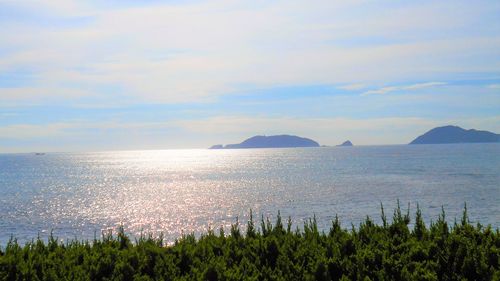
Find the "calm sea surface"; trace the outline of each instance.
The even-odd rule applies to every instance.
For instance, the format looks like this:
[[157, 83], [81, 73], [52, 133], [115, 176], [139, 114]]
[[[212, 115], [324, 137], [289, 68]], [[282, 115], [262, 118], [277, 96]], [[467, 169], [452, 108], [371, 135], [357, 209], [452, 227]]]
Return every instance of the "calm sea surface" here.
[[291, 217], [295, 225], [302, 225], [303, 221], [315, 215], [321, 228], [327, 229], [337, 213], [345, 227], [359, 224], [367, 215], [380, 222], [380, 202], [384, 204], [386, 212], [390, 218], [398, 198], [405, 211], [410, 203], [410, 211], [413, 215], [418, 202], [427, 222], [437, 219], [443, 205], [449, 219], [459, 218], [466, 201], [471, 220], [500, 227], [500, 144], [462, 144], [453, 145], [382, 146], [281, 149], [136, 151], [87, 153], [50, 153], [40, 156], [33, 154], [0, 154], [0, 245], [4, 247], [12, 234], [23, 243], [39, 236], [46, 237], [51, 231], [61, 239], [92, 239], [103, 231], [122, 225], [129, 234], [138, 235], [142, 232], [156, 234], [163, 231], [167, 240], [172, 241], [183, 233], [200, 233], [212, 228], [226, 227], [238, 219], [242, 223], [246, 223], [251, 208], [258, 219], [262, 215], [274, 218], [279, 210], [284, 217]]

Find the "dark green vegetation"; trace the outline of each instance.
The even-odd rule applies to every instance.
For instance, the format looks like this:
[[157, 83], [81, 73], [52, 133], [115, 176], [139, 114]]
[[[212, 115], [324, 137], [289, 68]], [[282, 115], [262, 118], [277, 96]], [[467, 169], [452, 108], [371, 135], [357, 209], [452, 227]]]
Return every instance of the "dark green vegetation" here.
[[468, 221], [465, 208], [463, 219], [450, 227], [446, 221], [443, 212], [439, 219], [427, 227], [424, 223], [418, 209], [413, 226], [409, 227], [410, 217], [408, 213], [402, 214], [399, 208], [394, 212], [392, 223], [387, 222], [382, 208], [382, 225], [378, 225], [368, 218], [358, 227], [347, 230], [343, 229], [336, 218], [328, 232], [320, 232], [314, 219], [307, 222], [301, 230], [293, 229], [290, 222], [284, 224], [279, 216], [274, 224], [262, 218], [259, 228], [250, 220], [244, 234], [235, 223], [227, 235], [222, 229], [218, 235], [211, 231], [197, 240], [193, 235], [187, 235], [179, 239], [173, 246], [164, 247], [162, 240], [149, 237], [138, 239], [134, 243], [121, 231], [116, 236], [108, 235], [91, 243], [74, 241], [63, 244], [52, 238], [47, 243], [37, 240], [22, 247], [13, 239], [0, 253], [0, 280], [500, 280], [500, 231], [472, 224]]

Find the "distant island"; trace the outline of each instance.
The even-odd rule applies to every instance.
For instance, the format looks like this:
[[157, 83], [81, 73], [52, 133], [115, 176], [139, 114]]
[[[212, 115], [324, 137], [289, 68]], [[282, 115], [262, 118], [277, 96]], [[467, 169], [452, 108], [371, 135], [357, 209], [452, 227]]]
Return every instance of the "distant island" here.
[[345, 146], [349, 147], [347, 146], [353, 146], [352, 142], [349, 140], [346, 141], [341, 144], [336, 146], [346, 147]]
[[466, 130], [462, 128], [457, 126], [453, 126], [449, 125], [449, 126], [438, 127], [431, 130], [413, 140], [410, 144], [439, 144], [462, 143], [485, 143], [500, 142], [500, 135], [498, 134], [487, 131], [483, 131], [472, 129]]
[[306, 138], [290, 135], [277, 135], [273, 136], [255, 136], [245, 140], [238, 144], [229, 144], [224, 146], [220, 144], [210, 147], [210, 149], [233, 149], [256, 148], [279, 148], [302, 147], [319, 147], [320, 145], [316, 141]]

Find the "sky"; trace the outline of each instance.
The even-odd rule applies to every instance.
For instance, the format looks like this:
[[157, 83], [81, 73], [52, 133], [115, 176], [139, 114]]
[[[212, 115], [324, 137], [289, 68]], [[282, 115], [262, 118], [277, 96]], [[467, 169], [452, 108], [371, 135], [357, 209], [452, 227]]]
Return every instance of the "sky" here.
[[150, 0], [144, 1], [0, 0], [0, 152], [133, 150], [138, 149], [205, 148], [215, 144], [237, 143], [254, 135], [292, 134], [311, 138], [324, 145], [336, 145], [348, 139], [357, 145], [405, 144], [434, 127], [450, 124], [500, 133], [500, 1], [347, 1], [325, 0], [314, 1], [276, 0], [233, 1], [221, 0], [206, 1]]

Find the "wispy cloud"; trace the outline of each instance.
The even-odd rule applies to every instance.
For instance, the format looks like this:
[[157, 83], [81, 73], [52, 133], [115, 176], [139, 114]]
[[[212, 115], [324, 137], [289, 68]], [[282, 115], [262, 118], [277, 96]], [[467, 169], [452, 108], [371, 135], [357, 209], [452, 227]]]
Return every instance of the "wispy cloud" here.
[[433, 87], [446, 85], [448, 83], [442, 82], [427, 82], [425, 83], [420, 83], [408, 85], [400, 86], [392, 86], [384, 87], [379, 89], [366, 91], [367, 92], [362, 93], [363, 96], [370, 95], [381, 95], [397, 91], [410, 91]]
[[[334, 144], [348, 138], [359, 144], [369, 144], [386, 143], [388, 128], [397, 128], [399, 132], [390, 134], [393, 138], [392, 143], [401, 143], [406, 142], [405, 135], [401, 134], [401, 130], [426, 128], [436, 123], [435, 121], [412, 117], [406, 118], [379, 118], [361, 119], [339, 118], [307, 118], [232, 116], [221, 116], [188, 120], [174, 120], [167, 122], [136, 122], [124, 123], [111, 121], [101, 122], [76, 121], [41, 124], [16, 124], [4, 126], [0, 126], [0, 140], [32, 140], [55, 139], [62, 141], [69, 140], [77, 144], [96, 139], [96, 134], [88, 134], [89, 131], [98, 132], [101, 144], [104, 145], [111, 140], [118, 138], [122, 140], [124, 136], [134, 137], [146, 143], [148, 138], [152, 135], [159, 136], [175, 133], [184, 132], [184, 135], [177, 135], [177, 142], [193, 142], [187, 137], [193, 134], [204, 139], [205, 147], [212, 142], [236, 142], [256, 134], [280, 134], [284, 133], [308, 136], [316, 139], [325, 144]], [[157, 143], [162, 143], [161, 138]], [[163, 144], [164, 149], [168, 144]], [[119, 150], [122, 147], [114, 147]], [[80, 138], [76, 142], [75, 138]]]
[[339, 89], [351, 91], [356, 90], [360, 90], [366, 88], [366, 85], [361, 83], [355, 83], [353, 84], [349, 84], [337, 87]]
[[446, 118], [436, 119], [417, 117], [358, 118], [307, 118], [273, 117], [227, 116], [220, 116], [211, 118], [192, 120], [186, 120], [175, 122], [177, 126], [198, 134], [214, 136], [221, 135], [214, 143], [226, 142], [228, 143], [240, 141], [244, 138], [257, 134], [267, 135], [288, 133], [312, 137], [327, 145], [337, 144], [347, 139], [351, 140], [357, 144], [401, 144], [410, 142], [419, 132], [426, 131], [434, 127], [449, 124], [454, 124], [467, 127], [481, 128], [496, 131], [500, 130], [499, 122], [500, 116], [468, 119], [450, 119]]
[[491, 89], [500, 89], [500, 84], [492, 84], [490, 85], [486, 86]]
[[[346, 84], [344, 89], [349, 90], [361, 86], [353, 84], [357, 81], [376, 83], [382, 81], [414, 78], [425, 72], [442, 73], [472, 71], [490, 72], [491, 64], [482, 56], [495, 53], [500, 47], [500, 39], [482, 34], [464, 34], [439, 38], [428, 38], [429, 31], [446, 32], [476, 20], [475, 16], [485, 10], [487, 5], [457, 10], [463, 17], [441, 12], [444, 4], [430, 2], [423, 5], [374, 6], [364, 2], [330, 1], [319, 1], [314, 5], [299, 1], [295, 2], [281, 1], [249, 4], [245, 2], [220, 0], [208, 2], [190, 2], [183, 4], [151, 3], [147, 5], [129, 6], [111, 5], [106, 8], [78, 1], [40, 1], [39, 7], [53, 18], [92, 17], [90, 21], [80, 26], [53, 28], [13, 21], [1, 23], [0, 34], [3, 47], [12, 51], [0, 55], [0, 72], [21, 66], [36, 72], [34, 86], [41, 90], [30, 98], [43, 99], [46, 94], [71, 99], [73, 95], [67, 95], [68, 85], [81, 91], [90, 88], [98, 95], [107, 95], [109, 86], [121, 88], [117, 94], [146, 102], [173, 103], [211, 99], [240, 90], [236, 85], [251, 85], [261, 88], [288, 85], [323, 84]], [[335, 43], [339, 40], [356, 40], [368, 36], [395, 38], [383, 44], [366, 42], [347, 48]], [[358, 10], [378, 10], [388, 16], [381, 18], [373, 11], [362, 18], [356, 16]], [[36, 9], [27, 0], [17, 5], [25, 9]], [[29, 99], [25, 95], [11, 96], [12, 100], [17, 96], [21, 103]], [[360, 22], [369, 27], [367, 31], [359, 28]], [[406, 34], [413, 34], [415, 39], [409, 40]], [[465, 61], [463, 53], [469, 54]]]
[[[194, 147], [203, 148], [218, 143], [235, 143], [257, 134], [267, 135], [287, 133], [310, 137], [326, 145], [335, 145], [349, 139], [357, 145], [390, 144], [399, 144], [408, 143], [419, 134], [437, 126], [453, 124], [469, 128], [476, 128], [500, 132], [500, 116], [477, 118], [442, 118], [402, 117], [370, 118], [308, 118], [230, 115], [185, 120], [183, 119], [171, 120], [167, 122], [129, 122], [107, 121], [87, 121], [79, 120], [41, 124], [14, 124], [0, 127], [0, 144], [5, 141], [24, 142], [36, 142], [45, 146], [37, 146], [46, 151], [67, 151], [68, 147], [73, 150], [106, 149], [120, 150], [125, 149], [158, 149]], [[92, 148], [87, 147], [89, 143], [93, 144]], [[1, 152], [6, 152], [4, 145]], [[22, 151], [15, 148], [11, 151]]]
[[75, 120], [74, 121], [47, 123], [49, 124], [13, 124], [4, 126], [0, 126], [0, 139], [29, 140], [27, 139], [53, 138], [85, 136], [87, 131], [96, 131], [111, 136], [110, 132], [127, 132], [131, 133], [138, 130], [144, 133], [150, 130], [157, 130], [161, 129], [166, 130], [173, 128], [172, 124], [165, 122], [132, 122], [102, 121], [81, 121]]

